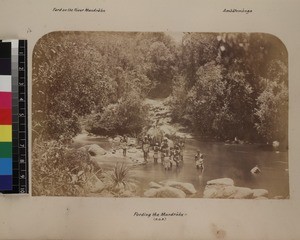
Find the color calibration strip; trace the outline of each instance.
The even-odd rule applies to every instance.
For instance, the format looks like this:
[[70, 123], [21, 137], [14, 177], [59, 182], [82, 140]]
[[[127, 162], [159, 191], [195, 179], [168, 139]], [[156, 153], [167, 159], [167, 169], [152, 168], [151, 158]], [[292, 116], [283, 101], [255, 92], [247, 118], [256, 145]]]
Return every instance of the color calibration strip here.
[[0, 43], [0, 192], [5, 193], [28, 193], [28, 158], [27, 153], [28, 146], [27, 123], [27, 40], [2, 40]]

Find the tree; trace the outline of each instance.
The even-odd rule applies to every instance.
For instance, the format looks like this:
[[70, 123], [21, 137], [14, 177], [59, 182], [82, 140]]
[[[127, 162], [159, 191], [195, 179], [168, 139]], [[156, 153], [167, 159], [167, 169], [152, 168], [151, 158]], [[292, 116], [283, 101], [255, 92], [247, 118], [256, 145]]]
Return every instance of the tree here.
[[257, 100], [257, 107], [255, 110], [255, 116], [257, 117], [257, 121], [255, 125], [257, 130], [261, 136], [268, 141], [275, 141], [273, 140], [282, 141], [287, 143], [288, 127], [288, 99], [287, 68], [285, 64], [281, 60], [272, 61], [269, 65], [267, 75], [268, 78], [260, 78], [260, 86], [263, 90], [259, 96]]
[[232, 139], [237, 136], [240, 139], [249, 139], [254, 138], [255, 134], [254, 129], [254, 120], [253, 115], [255, 104], [255, 100], [253, 97], [253, 89], [249, 82], [248, 83], [246, 77], [243, 72], [233, 71], [235, 72], [228, 73], [225, 78], [226, 80], [226, 87], [224, 99], [224, 104], [228, 116], [223, 119], [219, 119], [223, 122], [221, 123], [223, 130], [222, 138]]
[[[286, 49], [280, 40], [271, 34], [253, 33], [186, 33], [182, 40], [178, 68], [181, 79], [186, 79], [186, 84], [179, 84], [174, 81], [171, 105], [173, 120], [188, 123], [184, 119], [189, 119], [194, 129], [202, 135], [218, 138], [227, 138], [231, 139], [237, 136], [242, 139], [253, 140], [261, 140], [261, 137], [266, 138], [267, 128], [276, 129], [282, 136], [287, 123], [286, 91], [287, 87], [287, 54]], [[271, 120], [272, 114], [276, 114], [275, 120], [280, 115], [279, 111], [283, 113], [279, 121], [284, 122], [283, 129], [279, 130], [278, 126], [279, 119], [272, 123], [266, 123]], [[180, 112], [175, 104], [186, 109]], [[270, 135], [280, 135], [272, 130]], [[284, 106], [279, 107], [280, 100]], [[188, 98], [183, 98], [185, 92]], [[276, 109], [272, 112], [271, 109]]]
[[203, 66], [198, 69], [197, 74], [197, 79], [195, 84], [189, 92], [188, 97], [188, 113], [191, 117], [194, 128], [202, 134], [204, 135], [213, 136], [216, 131], [218, 130], [218, 126], [214, 122], [217, 117], [219, 112], [223, 105], [224, 92], [226, 86], [222, 74], [222, 67], [214, 62], [209, 62]]
[[185, 123], [190, 124], [189, 118], [187, 115], [187, 105], [188, 95], [187, 82], [185, 76], [179, 75], [173, 78], [173, 85], [171, 97], [168, 102], [168, 103], [170, 107], [173, 121], [181, 122]]
[[106, 106], [101, 113], [92, 114], [89, 119], [86, 126], [86, 130], [89, 132], [100, 135], [107, 135], [126, 134], [136, 136], [141, 132], [144, 126], [148, 124], [147, 118], [148, 108], [144, 105], [139, 93], [135, 90], [131, 88], [131, 91], [124, 94], [122, 98], [119, 99], [117, 103]]
[[194, 85], [197, 78], [197, 72], [200, 66], [202, 66], [208, 63], [217, 59], [219, 50], [218, 51], [218, 46], [217, 35], [214, 33], [185, 33], [182, 39], [181, 50], [181, 60], [179, 63], [180, 70], [183, 72], [187, 79], [188, 83], [188, 87], [192, 87]]
[[165, 97], [169, 95], [171, 91], [172, 87], [172, 81], [174, 74], [174, 55], [172, 51], [162, 42], [155, 42], [150, 45], [149, 50], [147, 54], [147, 60], [149, 63], [147, 74], [148, 78], [152, 80], [155, 84], [155, 88], [149, 94], [154, 97]]

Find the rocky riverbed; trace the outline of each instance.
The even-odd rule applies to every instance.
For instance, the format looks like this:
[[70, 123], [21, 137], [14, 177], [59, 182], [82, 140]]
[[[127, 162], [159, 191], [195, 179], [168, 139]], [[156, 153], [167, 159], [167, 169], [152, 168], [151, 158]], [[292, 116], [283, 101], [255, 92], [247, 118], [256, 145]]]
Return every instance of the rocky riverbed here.
[[203, 195], [204, 198], [214, 198], [235, 199], [268, 199], [268, 191], [265, 189], [252, 189], [245, 187], [239, 187], [234, 185], [234, 181], [232, 179], [228, 178], [220, 178], [222, 179], [217, 179], [208, 181], [205, 188]]

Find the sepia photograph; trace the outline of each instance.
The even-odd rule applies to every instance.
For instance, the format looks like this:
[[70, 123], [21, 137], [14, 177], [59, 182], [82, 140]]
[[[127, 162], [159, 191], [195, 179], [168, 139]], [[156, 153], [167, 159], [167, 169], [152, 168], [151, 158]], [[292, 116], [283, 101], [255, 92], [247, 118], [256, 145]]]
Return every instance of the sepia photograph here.
[[252, 199], [261, 200], [290, 198], [288, 150], [288, 54], [284, 43], [277, 37], [268, 33], [200, 32], [114, 32], [59, 31], [49, 33], [40, 38], [34, 47], [32, 61], [32, 196], [61, 196], [137, 198], [191, 198]]

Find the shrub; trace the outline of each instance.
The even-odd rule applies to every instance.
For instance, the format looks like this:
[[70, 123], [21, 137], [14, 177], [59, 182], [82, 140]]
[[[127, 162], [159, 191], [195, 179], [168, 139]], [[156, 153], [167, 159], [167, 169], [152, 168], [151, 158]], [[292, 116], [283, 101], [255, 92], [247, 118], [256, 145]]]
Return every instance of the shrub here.
[[32, 157], [33, 161], [32, 166], [32, 182], [33, 190], [32, 188], [33, 195], [71, 196], [81, 196], [86, 194], [87, 184], [90, 175], [99, 170], [94, 168], [89, 155], [86, 151], [77, 150], [67, 147], [58, 141], [44, 141], [38, 142], [37, 139], [34, 143]]
[[125, 95], [115, 104], [111, 104], [104, 108], [103, 111], [89, 116], [86, 126], [86, 130], [91, 133], [99, 135], [107, 135], [124, 134], [137, 135], [141, 132], [143, 128], [148, 122], [147, 118], [148, 110], [148, 106], [144, 105], [141, 97], [134, 91]]
[[104, 181], [106, 183], [107, 189], [113, 193], [114, 194], [118, 194], [118, 193], [123, 191], [124, 190], [135, 191], [136, 189], [136, 185], [137, 181], [133, 178], [132, 170], [129, 166], [124, 163], [117, 163], [112, 170], [103, 173]]

